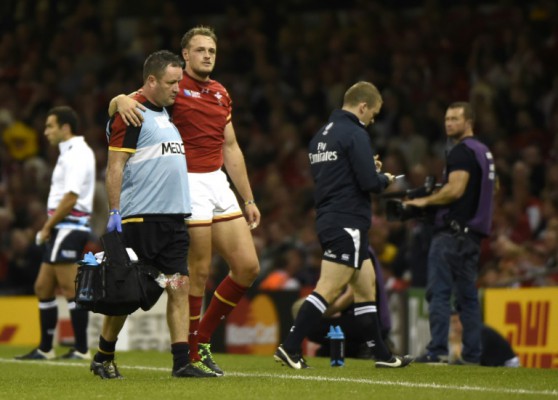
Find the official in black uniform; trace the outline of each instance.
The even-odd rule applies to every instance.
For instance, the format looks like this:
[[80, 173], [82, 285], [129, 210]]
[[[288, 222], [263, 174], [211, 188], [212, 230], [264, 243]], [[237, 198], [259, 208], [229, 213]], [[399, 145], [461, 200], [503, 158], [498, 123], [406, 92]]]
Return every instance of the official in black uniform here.
[[382, 98], [376, 87], [368, 82], [358, 82], [346, 91], [342, 109], [333, 111], [327, 124], [318, 131], [309, 145], [309, 159], [315, 186], [315, 202], [317, 214], [316, 228], [323, 251], [320, 278], [314, 291], [306, 298], [289, 333], [274, 355], [276, 360], [297, 370], [308, 367], [301, 355], [301, 344], [311, 328], [319, 323], [325, 310], [347, 284], [352, 287], [354, 294], [354, 315], [361, 327], [362, 339], [371, 348], [376, 360], [376, 367], [404, 367], [413, 360], [409, 357], [393, 356], [382, 340], [377, 315], [374, 269], [368, 253], [368, 233], [371, 223], [371, 205], [370, 192], [380, 193], [395, 179], [391, 174], [378, 172], [368, 133], [365, 129], [379, 112], [382, 104]]

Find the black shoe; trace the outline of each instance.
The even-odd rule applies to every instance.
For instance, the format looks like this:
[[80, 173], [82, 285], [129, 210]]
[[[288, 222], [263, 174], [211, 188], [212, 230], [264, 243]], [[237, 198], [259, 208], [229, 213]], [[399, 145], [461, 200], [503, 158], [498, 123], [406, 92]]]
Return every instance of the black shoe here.
[[181, 377], [205, 378], [216, 377], [218, 376], [215, 372], [211, 370], [204, 364], [200, 361], [197, 362], [192, 364], [192, 363], [188, 364], [181, 368], [175, 371], [173, 369], [172, 376], [177, 377], [183, 378]]
[[48, 352], [43, 351], [38, 348], [37, 348], [35, 349], [34, 349], [30, 352], [24, 355], [18, 356], [15, 357], [16, 360], [52, 360], [56, 358], [55, 353], [53, 349], [52, 349]]
[[440, 364], [447, 364], [448, 362], [448, 357], [446, 356], [439, 356], [429, 352], [426, 353], [414, 359], [416, 360], [413, 360], [417, 363]]
[[300, 354], [290, 354], [280, 345], [276, 351], [274, 355], [274, 359], [279, 362], [283, 365], [286, 365], [294, 369], [305, 369], [309, 368], [305, 361]]
[[207, 343], [198, 343], [199, 350], [198, 351], [201, 361], [212, 371], [218, 376], [223, 376], [224, 374], [223, 370], [216, 364], [212, 356], [211, 349], [210, 350], [211, 344]]
[[408, 366], [414, 359], [410, 355], [401, 356], [393, 355], [390, 360], [384, 361], [375, 361], [375, 368], [402, 368]]
[[118, 369], [114, 360], [109, 360], [102, 362], [97, 362], [93, 359], [90, 365], [90, 369], [94, 374], [99, 376], [103, 379], [123, 379], [124, 377], [119, 373]]
[[67, 353], [59, 357], [60, 359], [69, 360], [91, 360], [91, 354], [88, 349], [84, 354], [80, 352], [75, 349], [69, 349], [71, 350]]

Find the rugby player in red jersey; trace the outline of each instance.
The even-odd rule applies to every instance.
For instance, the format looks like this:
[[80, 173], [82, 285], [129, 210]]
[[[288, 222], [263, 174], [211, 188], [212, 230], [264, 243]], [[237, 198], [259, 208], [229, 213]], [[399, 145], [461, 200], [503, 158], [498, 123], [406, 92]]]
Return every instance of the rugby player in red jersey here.
[[[179, 130], [185, 146], [192, 203], [192, 216], [189, 220], [190, 247], [188, 259], [190, 275], [190, 357], [194, 362], [200, 360], [209, 368], [219, 375], [224, 373], [214, 361], [210, 349], [211, 336], [221, 321], [231, 312], [259, 274], [259, 263], [250, 231], [260, 224], [260, 213], [255, 203], [248, 178], [243, 154], [237, 142], [231, 118], [232, 102], [226, 89], [217, 81], [210, 79], [210, 75], [214, 68], [217, 50], [217, 38], [212, 28], [199, 26], [189, 30], [181, 39], [182, 55], [186, 64], [179, 86], [180, 90], [172, 109], [172, 120]], [[200, 318], [204, 291], [209, 272], [213, 248], [227, 263], [231, 271], [217, 288], [205, 314]], [[134, 125], [141, 124], [142, 105], [124, 94], [112, 99], [109, 111], [111, 115], [118, 111], [126, 123]], [[243, 202], [244, 215], [222, 169], [223, 165]]]

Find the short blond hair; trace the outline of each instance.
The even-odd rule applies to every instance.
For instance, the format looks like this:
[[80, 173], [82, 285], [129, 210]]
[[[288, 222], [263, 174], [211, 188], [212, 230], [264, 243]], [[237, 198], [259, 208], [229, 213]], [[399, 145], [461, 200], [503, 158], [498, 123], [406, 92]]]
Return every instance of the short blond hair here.
[[369, 82], [364, 81], [360, 81], [351, 86], [345, 93], [344, 98], [343, 106], [355, 107], [359, 104], [364, 102], [371, 107], [383, 101], [380, 93], [376, 86]]
[[184, 34], [181, 40], [181, 48], [183, 49], [187, 48], [190, 44], [191, 39], [195, 36], [198, 35], [206, 36], [210, 38], [217, 44], [217, 37], [212, 27], [200, 25], [190, 29]]

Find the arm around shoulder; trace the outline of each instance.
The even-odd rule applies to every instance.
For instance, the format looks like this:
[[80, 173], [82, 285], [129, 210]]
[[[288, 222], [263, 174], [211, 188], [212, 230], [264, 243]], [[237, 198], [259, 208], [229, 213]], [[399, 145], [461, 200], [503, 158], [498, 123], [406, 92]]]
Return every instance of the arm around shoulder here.
[[136, 100], [130, 97], [131, 96], [138, 92], [134, 92], [129, 96], [122, 94], [120, 94], [110, 100], [108, 112], [111, 119], [117, 111], [120, 114], [123, 120], [126, 125], [140, 126], [143, 121], [143, 116], [142, 111], [146, 110], [145, 106], [144, 106]]

